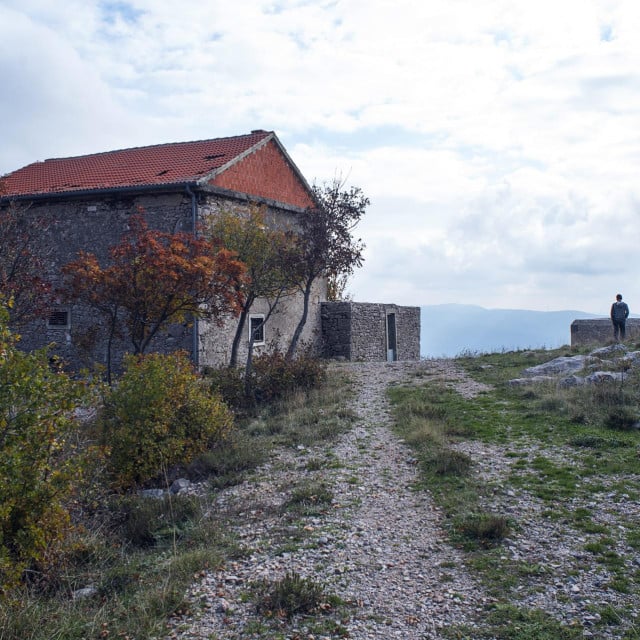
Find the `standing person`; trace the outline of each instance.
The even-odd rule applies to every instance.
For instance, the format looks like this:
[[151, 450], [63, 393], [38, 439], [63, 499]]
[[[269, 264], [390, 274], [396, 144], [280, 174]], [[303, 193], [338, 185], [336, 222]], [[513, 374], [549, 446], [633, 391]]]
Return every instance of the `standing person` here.
[[629, 315], [629, 308], [627, 304], [622, 301], [622, 294], [616, 294], [616, 302], [612, 303], [610, 315], [612, 321], [614, 333], [614, 340], [619, 341], [624, 341], [625, 337], [625, 326], [626, 320]]

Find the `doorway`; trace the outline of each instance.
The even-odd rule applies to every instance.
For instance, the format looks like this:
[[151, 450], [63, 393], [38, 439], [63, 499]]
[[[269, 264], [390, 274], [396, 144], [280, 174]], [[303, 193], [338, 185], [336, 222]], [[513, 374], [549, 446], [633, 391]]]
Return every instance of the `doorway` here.
[[388, 313], [386, 316], [386, 326], [387, 348], [387, 361], [397, 361], [397, 344], [396, 321], [396, 313]]

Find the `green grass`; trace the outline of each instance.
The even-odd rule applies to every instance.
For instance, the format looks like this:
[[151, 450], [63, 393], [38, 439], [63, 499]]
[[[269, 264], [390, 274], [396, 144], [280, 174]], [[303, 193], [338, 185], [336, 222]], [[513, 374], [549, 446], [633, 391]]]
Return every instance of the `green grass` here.
[[[626, 545], [640, 549], [640, 538], [634, 525], [618, 515], [617, 524], [596, 520], [594, 505], [638, 498], [640, 487], [637, 470], [640, 447], [640, 431], [628, 427], [640, 408], [640, 378], [631, 372], [621, 384], [560, 390], [550, 383], [522, 387], [509, 385], [508, 380], [522, 376], [523, 369], [573, 352], [565, 349], [553, 351], [532, 351], [460, 357], [456, 361], [473, 379], [491, 386], [491, 390], [467, 400], [443, 383], [417, 377], [411, 385], [399, 385], [389, 389], [395, 420], [395, 430], [415, 452], [421, 474], [416, 488], [428, 491], [445, 515], [443, 523], [451, 542], [466, 551], [466, 564], [474, 571], [498, 606], [480, 622], [481, 632], [449, 629], [450, 637], [544, 640], [582, 637], [582, 630], [564, 626], [543, 612], [519, 609], [514, 602], [514, 594], [529, 593], [543, 587], [551, 569], [540, 563], [514, 560], [501, 546], [504, 539], [526, 531], [527, 523], [519, 523], [516, 514], [493, 513], [494, 491], [527, 494], [541, 503], [541, 516], [566, 529], [570, 540], [585, 535], [584, 551], [589, 557], [575, 561], [572, 571], [577, 574], [600, 564], [611, 576], [604, 588], [619, 594], [639, 594], [638, 574], [630, 557], [624, 555]], [[473, 459], [460, 452], [460, 443], [473, 439], [501, 450], [510, 467], [496, 480], [482, 479]], [[625, 627], [629, 638], [635, 637], [633, 620], [627, 612], [618, 623]]]

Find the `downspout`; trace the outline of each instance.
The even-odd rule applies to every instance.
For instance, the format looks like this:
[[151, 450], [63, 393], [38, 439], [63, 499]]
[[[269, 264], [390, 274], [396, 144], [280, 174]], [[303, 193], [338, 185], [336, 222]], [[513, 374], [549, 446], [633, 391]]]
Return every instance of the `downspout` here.
[[[199, 366], [199, 323], [198, 318], [194, 318], [193, 321], [192, 344], [192, 358], [194, 365], [198, 370]], [[185, 187], [186, 193], [191, 197], [191, 212], [192, 228], [194, 237], [197, 237], [197, 223], [198, 215], [196, 194], [191, 189], [190, 185], [186, 182]]]

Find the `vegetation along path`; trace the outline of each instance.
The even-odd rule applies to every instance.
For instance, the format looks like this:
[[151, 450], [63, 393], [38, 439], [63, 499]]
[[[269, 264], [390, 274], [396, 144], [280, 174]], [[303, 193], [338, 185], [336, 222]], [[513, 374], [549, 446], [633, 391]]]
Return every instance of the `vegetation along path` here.
[[[470, 567], [470, 556], [459, 546], [452, 545], [444, 524], [444, 515], [427, 491], [415, 491], [419, 467], [410, 447], [391, 431], [391, 417], [386, 392], [388, 385], [438, 383], [469, 399], [489, 388], [467, 377], [452, 359], [406, 363], [339, 363], [331, 366], [334, 374], [348, 374], [354, 388], [345, 391], [345, 402], [353, 413], [353, 427], [333, 442], [310, 447], [284, 448], [246, 482], [220, 492], [211, 508], [211, 516], [228, 522], [241, 549], [234, 559], [201, 575], [188, 594], [190, 613], [172, 619], [168, 638], [187, 640], [204, 639], [275, 638], [307, 640], [344, 637], [356, 640], [398, 638], [410, 639], [491, 638], [482, 622], [489, 611], [504, 603], [486, 580]], [[540, 502], [502, 482], [510, 464], [506, 447], [468, 440], [456, 446], [474, 461], [474, 471], [480, 483], [495, 482], [494, 499], [501, 509], [523, 519], [525, 531], [506, 540], [494, 560], [503, 559], [507, 577], [512, 561], [530, 569], [522, 579], [532, 587], [513, 592], [512, 601], [521, 607], [549, 613], [568, 634], [528, 636], [537, 638], [620, 637], [608, 629], [590, 630], [601, 618], [588, 605], [599, 600], [604, 574], [599, 568], [581, 576], [571, 563], [585, 564], [584, 554], [576, 548], [585, 542], [576, 533], [540, 520]], [[322, 584], [321, 612], [310, 616], [285, 616], [272, 596], [273, 613], [256, 605], [255, 592], [279, 581], [302, 600], [305, 590]], [[519, 454], [540, 455], [539, 449]], [[512, 634], [498, 637], [521, 638]]]

